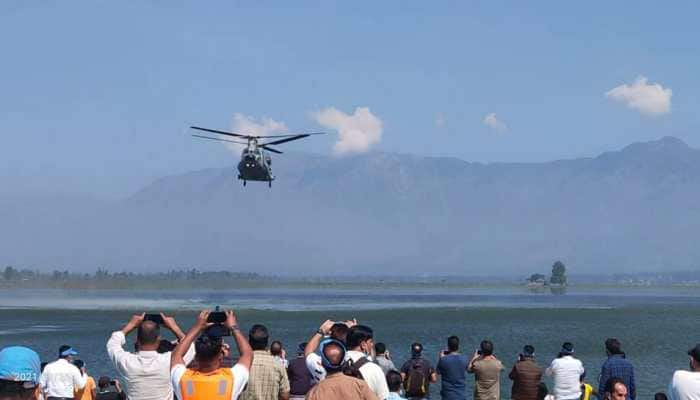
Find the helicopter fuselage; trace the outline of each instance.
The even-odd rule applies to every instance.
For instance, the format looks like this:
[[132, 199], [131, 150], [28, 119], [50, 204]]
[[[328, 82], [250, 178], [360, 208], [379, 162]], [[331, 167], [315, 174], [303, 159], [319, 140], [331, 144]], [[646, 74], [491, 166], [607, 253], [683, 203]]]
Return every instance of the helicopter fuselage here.
[[239, 172], [238, 179], [245, 181], [260, 181], [271, 182], [276, 178], [272, 175], [271, 162], [270, 156], [260, 148], [245, 148], [241, 155], [241, 159], [238, 165], [238, 170]]

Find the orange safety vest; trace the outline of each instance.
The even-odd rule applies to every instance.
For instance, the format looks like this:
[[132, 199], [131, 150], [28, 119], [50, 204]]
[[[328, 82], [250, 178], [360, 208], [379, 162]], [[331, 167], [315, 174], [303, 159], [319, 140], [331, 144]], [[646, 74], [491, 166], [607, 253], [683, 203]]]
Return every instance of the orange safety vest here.
[[187, 369], [183, 375], [180, 382], [180, 388], [182, 396], [182, 400], [231, 400], [235, 379], [230, 368], [221, 368], [206, 374], [192, 369]]

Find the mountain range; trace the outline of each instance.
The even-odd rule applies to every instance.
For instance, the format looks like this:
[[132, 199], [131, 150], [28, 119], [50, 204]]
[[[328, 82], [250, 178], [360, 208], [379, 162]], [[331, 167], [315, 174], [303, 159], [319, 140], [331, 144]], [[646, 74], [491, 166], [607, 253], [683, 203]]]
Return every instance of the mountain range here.
[[533, 272], [547, 272], [554, 261], [562, 260], [572, 272], [589, 273], [695, 270], [700, 264], [700, 247], [696, 243], [700, 225], [700, 151], [671, 136], [654, 141], [638, 143], [594, 157], [538, 163], [473, 163], [454, 158], [429, 157], [377, 152], [340, 158], [294, 153], [274, 156], [272, 165], [277, 178], [272, 187], [252, 182], [243, 187], [233, 166], [164, 177], [125, 199], [114, 202], [80, 197], [0, 198], [0, 263], [29, 268], [91, 270], [102, 267], [114, 270], [163, 270], [173, 268], [225, 269], [289, 275], [339, 274], [480, 275], [528, 275]]

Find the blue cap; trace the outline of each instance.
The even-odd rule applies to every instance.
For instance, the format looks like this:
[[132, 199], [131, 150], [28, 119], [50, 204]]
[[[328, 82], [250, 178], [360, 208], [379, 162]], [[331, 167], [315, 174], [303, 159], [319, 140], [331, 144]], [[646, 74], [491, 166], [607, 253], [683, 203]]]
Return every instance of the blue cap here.
[[18, 346], [7, 347], [0, 351], [0, 379], [18, 382], [23, 382], [31, 384], [24, 386], [33, 387], [39, 383], [41, 371], [40, 358], [36, 352], [26, 347]]
[[76, 351], [71, 347], [67, 345], [62, 345], [59, 349], [59, 357], [73, 356], [78, 355], [78, 352]]
[[[326, 370], [336, 370], [342, 367], [342, 365], [345, 359], [346, 350], [345, 344], [335, 339], [324, 339], [320, 344], [320, 352], [322, 364]], [[332, 362], [325, 356], [324, 348], [329, 345], [333, 345], [337, 346], [341, 349], [342, 355], [340, 358], [340, 364], [336, 364]]]

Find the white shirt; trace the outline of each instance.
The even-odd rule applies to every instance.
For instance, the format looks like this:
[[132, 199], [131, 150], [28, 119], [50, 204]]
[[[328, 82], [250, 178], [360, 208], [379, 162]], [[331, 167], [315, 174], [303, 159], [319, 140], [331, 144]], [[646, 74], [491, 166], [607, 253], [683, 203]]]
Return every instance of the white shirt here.
[[578, 399], [581, 395], [581, 388], [580, 377], [584, 372], [584, 368], [581, 361], [571, 356], [564, 356], [553, 360], [551, 364], [546, 371], [546, 375], [553, 377], [554, 383], [553, 394], [557, 400], [568, 399]]
[[[121, 378], [126, 384], [125, 392], [129, 400], [172, 400], [173, 392], [170, 380], [170, 370], [171, 352], [159, 353], [155, 351], [142, 351], [135, 353], [128, 352], [123, 349], [126, 339], [122, 331], [114, 331], [107, 343], [107, 352]], [[186, 363], [191, 362], [194, 357], [194, 346], [191, 346], [183, 357]]]
[[[237, 364], [231, 369], [234, 379], [234, 385], [231, 398], [232, 400], [236, 400], [247, 384], [249, 379], [249, 372], [247, 368], [241, 364]], [[180, 388], [180, 382], [182, 377], [187, 370], [186, 366], [182, 364], [179, 364], [174, 366], [171, 372], [171, 382], [177, 400], [182, 400], [182, 394]]]
[[[373, 362], [367, 362], [360, 369], [363, 379], [377, 396], [381, 400], [388, 398], [390, 393], [387, 383], [385, 375], [382, 370], [381, 367]], [[364, 353], [352, 350], [347, 352], [347, 357], [355, 361], [367, 356]]]
[[87, 380], [87, 376], [83, 376], [77, 367], [65, 359], [59, 359], [51, 363], [47, 364], [40, 378], [40, 384], [47, 397], [58, 397], [73, 398], [75, 389], [81, 389], [85, 387]]
[[668, 389], [668, 395], [670, 400], [700, 400], [700, 372], [692, 372], [683, 370], [679, 370], [674, 373]]

